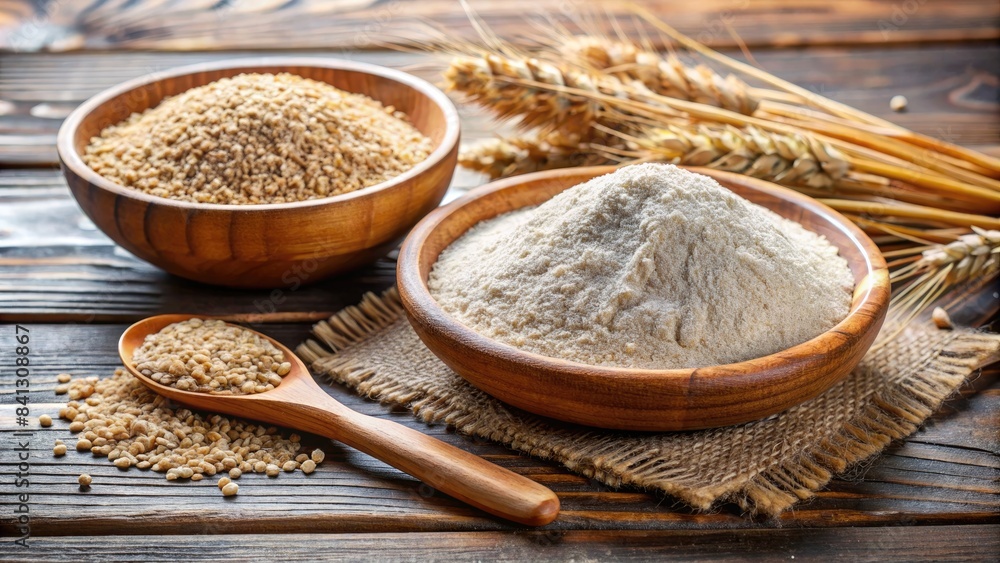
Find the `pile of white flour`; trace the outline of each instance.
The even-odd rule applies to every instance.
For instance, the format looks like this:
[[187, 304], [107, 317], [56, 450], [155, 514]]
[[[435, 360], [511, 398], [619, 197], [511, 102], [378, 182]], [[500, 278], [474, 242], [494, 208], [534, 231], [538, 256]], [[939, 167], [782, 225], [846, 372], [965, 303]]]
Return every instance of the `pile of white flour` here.
[[811, 339], [835, 325], [848, 314], [854, 281], [846, 262], [826, 239], [732, 193], [710, 178], [669, 165], [645, 164], [627, 167], [571, 188], [538, 207], [507, 214], [477, 225], [442, 252], [429, 277], [430, 292], [447, 312], [478, 333], [530, 352], [593, 365], [650, 368], [683, 368], [735, 362], [773, 353]]

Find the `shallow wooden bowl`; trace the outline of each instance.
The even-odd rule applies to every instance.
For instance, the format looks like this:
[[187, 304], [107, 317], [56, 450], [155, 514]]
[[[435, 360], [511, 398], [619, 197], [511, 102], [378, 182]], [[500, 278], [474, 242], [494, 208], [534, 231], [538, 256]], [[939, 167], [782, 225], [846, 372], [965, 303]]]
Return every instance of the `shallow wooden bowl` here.
[[[104, 91], [81, 105], [66, 119], [59, 132], [57, 146], [64, 174], [76, 200], [95, 224], [114, 241], [137, 256], [179, 276], [203, 282], [234, 287], [280, 287], [310, 282], [369, 263], [392, 249], [416, 222], [439, 204], [449, 184], [456, 164], [460, 122], [453, 104], [433, 85], [405, 73], [372, 65], [333, 59], [281, 57], [216, 62], [179, 68], [130, 81]], [[433, 141], [434, 150], [425, 161], [391, 180], [359, 191], [323, 199], [290, 203], [240, 206], [192, 203], [151, 196], [122, 186], [98, 175], [80, 157], [90, 139], [106, 127], [158, 104], [164, 98], [213, 81], [247, 72], [270, 73], [286, 72], [328, 83], [343, 90], [363, 94], [406, 113], [413, 124]]]
[[415, 227], [404, 243], [396, 270], [400, 295], [411, 324], [427, 347], [467, 381], [506, 403], [534, 413], [574, 423], [614, 429], [654, 431], [687, 430], [737, 424], [764, 418], [815, 397], [846, 375], [857, 365], [876, 337], [887, 310], [890, 290], [886, 265], [877, 247], [863, 232], [838, 213], [812, 199], [773, 184], [743, 176], [704, 169], [692, 169], [712, 177], [737, 194], [825, 236], [848, 262], [856, 280], [850, 314], [832, 329], [814, 339], [772, 355], [738, 363], [693, 369], [633, 369], [592, 366], [528, 353], [476, 333], [443, 311], [427, 290], [427, 277], [440, 252], [476, 223], [519, 208], [539, 204], [570, 187], [614, 170], [608, 166], [537, 173], [495, 182], [431, 213]]

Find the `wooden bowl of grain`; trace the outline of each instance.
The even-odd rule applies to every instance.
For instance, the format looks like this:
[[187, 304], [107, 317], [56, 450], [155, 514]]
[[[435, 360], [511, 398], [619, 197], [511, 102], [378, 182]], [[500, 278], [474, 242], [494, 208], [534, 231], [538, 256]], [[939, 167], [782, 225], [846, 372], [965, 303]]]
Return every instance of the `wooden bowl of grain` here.
[[[416, 222], [439, 204], [454, 174], [459, 138], [459, 118], [453, 105], [443, 93], [425, 81], [399, 71], [361, 63], [331, 59], [284, 57], [213, 62], [160, 72], [115, 86], [86, 101], [67, 118], [59, 132], [57, 146], [65, 177], [76, 200], [93, 222], [110, 238], [135, 255], [181, 277], [212, 284], [248, 288], [273, 288], [308, 283], [370, 263], [394, 248]], [[175, 200], [128, 188], [96, 173], [82, 158], [91, 139], [109, 127], [190, 89], [246, 73], [276, 74], [287, 73], [325, 83], [350, 93], [362, 94], [402, 112], [413, 126], [432, 142], [428, 157], [401, 174], [364, 189], [320, 199], [251, 205], [231, 205]]]
[[843, 320], [815, 338], [773, 354], [742, 362], [689, 369], [638, 369], [589, 365], [530, 353], [479, 334], [447, 313], [427, 288], [429, 275], [441, 252], [479, 222], [525, 207], [540, 204], [570, 187], [612, 171], [611, 166], [536, 173], [495, 182], [429, 214], [409, 235], [399, 255], [397, 277], [401, 300], [413, 328], [431, 351], [470, 383], [508, 404], [537, 414], [569, 422], [612, 429], [651, 431], [691, 430], [743, 423], [770, 416], [815, 397], [847, 375], [860, 361], [876, 338], [887, 311], [890, 291], [886, 264], [877, 247], [863, 232], [838, 213], [812, 199], [775, 184], [739, 175], [706, 169], [692, 169], [713, 178], [724, 187], [749, 200], [826, 237], [848, 263], [854, 283], [849, 312]]

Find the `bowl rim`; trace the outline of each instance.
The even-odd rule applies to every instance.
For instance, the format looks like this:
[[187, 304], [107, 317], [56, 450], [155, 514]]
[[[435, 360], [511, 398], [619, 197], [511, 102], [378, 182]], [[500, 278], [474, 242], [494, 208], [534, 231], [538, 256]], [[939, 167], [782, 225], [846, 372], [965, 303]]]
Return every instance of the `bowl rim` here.
[[[880, 326], [888, 308], [890, 284], [886, 262], [874, 242], [859, 228], [838, 212], [816, 200], [787, 188], [759, 179], [738, 174], [699, 167], [680, 166], [687, 170], [708, 175], [714, 179], [723, 178], [751, 184], [753, 189], [780, 194], [783, 199], [789, 199], [830, 221], [860, 249], [866, 271], [860, 280], [855, 275], [851, 307], [845, 318], [829, 329], [809, 340], [771, 354], [738, 362], [697, 367], [660, 369], [594, 365], [529, 352], [479, 334], [447, 313], [430, 293], [427, 282], [420, 273], [420, 249], [425, 248], [424, 241], [450, 216], [464, 205], [529, 181], [537, 181], [566, 174], [567, 169], [538, 172], [495, 181], [475, 189], [445, 206], [439, 207], [423, 218], [411, 231], [400, 250], [397, 265], [397, 282], [402, 302], [411, 321], [418, 317], [436, 334], [442, 334], [479, 353], [492, 355], [500, 361], [560, 372], [586, 380], [619, 378], [637, 381], [687, 380], [696, 372], [699, 379], [728, 378], [757, 375], [763, 366], [773, 371], [776, 366], [791, 369], [810, 359], [851, 344], [853, 340]], [[616, 166], [591, 166], [572, 169], [582, 177], [592, 178], [615, 171]], [[874, 304], [875, 314], [860, 315], [866, 304]], [[843, 330], [861, 320], [861, 329]]]
[[[460, 137], [460, 121], [457, 109], [445, 93], [427, 81], [406, 72], [374, 64], [330, 57], [269, 56], [228, 59], [192, 64], [150, 73], [112, 86], [92, 96], [71, 112], [61, 125], [57, 135], [57, 153], [63, 165], [88, 183], [115, 194], [149, 203], [193, 210], [239, 212], [259, 212], [317, 207], [373, 195], [407, 183], [430, 170], [454, 150]], [[321, 198], [294, 202], [234, 205], [230, 204], [193, 202], [156, 196], [123, 186], [100, 175], [84, 162], [73, 141], [77, 129], [88, 115], [114, 98], [143, 86], [166, 80], [207, 71], [244, 69], [249, 72], [262, 67], [309, 67], [353, 71], [386, 78], [427, 96], [443, 112], [445, 119], [445, 131], [440, 143], [425, 159], [406, 171], [383, 182], [347, 193]]]

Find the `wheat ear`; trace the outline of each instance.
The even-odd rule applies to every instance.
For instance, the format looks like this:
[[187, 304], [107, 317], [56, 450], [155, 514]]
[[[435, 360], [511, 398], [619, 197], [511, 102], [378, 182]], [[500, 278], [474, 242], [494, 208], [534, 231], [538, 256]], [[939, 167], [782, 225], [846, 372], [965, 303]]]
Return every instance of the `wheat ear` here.
[[[886, 186], [893, 186], [893, 180], [916, 189], [880, 189], [878, 194], [918, 204], [932, 204], [935, 197], [940, 198], [942, 205], [965, 211], [992, 211], [1000, 208], [1000, 191], [965, 183], [864, 147], [792, 126], [734, 112], [718, 107], [659, 95], [638, 82], [624, 83], [608, 73], [591, 73], [533, 59], [500, 53], [487, 53], [478, 57], [461, 56], [453, 60], [446, 74], [449, 86], [464, 93], [466, 97], [491, 109], [502, 119], [520, 116], [522, 128], [539, 128], [542, 135], [560, 140], [552, 145], [573, 147], [583, 144], [604, 144], [590, 136], [602, 126], [613, 128], [632, 119], [663, 123], [688, 122], [693, 119], [744, 129], [751, 126], [774, 135], [805, 135], [841, 152], [839, 159], [848, 162], [854, 174], [877, 179]], [[817, 176], [813, 186], [829, 185], [822, 176]], [[851, 188], [864, 188], [864, 185], [852, 184]], [[987, 226], [977, 220], [969, 223]], [[910, 196], [915, 190], [924, 193]]]
[[879, 342], [889, 341], [897, 335], [922, 311], [952, 288], [975, 279], [985, 279], [1000, 274], [1000, 230], [986, 230], [974, 226], [971, 233], [960, 236], [954, 242], [926, 246], [917, 260], [892, 272], [890, 278], [895, 283], [906, 283], [903, 287], [895, 292], [890, 303], [890, 310], [886, 325], [892, 329]]
[[767, 132], [754, 127], [738, 128], [730, 126], [714, 127], [703, 125], [684, 127], [670, 125], [666, 127], [645, 127], [632, 136], [599, 127], [608, 133], [620, 136], [638, 149], [632, 152], [603, 149], [610, 152], [643, 160], [663, 160], [678, 164], [701, 166], [748, 175], [788, 185], [821, 188], [832, 188], [849, 173], [850, 167], [837, 150], [810, 136]]
[[[666, 122], [670, 120], [684, 119], [718, 123], [740, 127], [754, 126], [767, 132], [790, 135], [802, 133], [802, 129], [791, 125], [740, 114], [718, 107], [658, 95], [641, 86], [640, 90], [619, 82], [619, 89], [610, 93], [602, 89], [586, 91], [571, 87], [538, 82], [532, 82], [524, 85], [544, 90], [558, 91], [567, 96], [574, 96], [602, 103], [606, 115], [638, 116], [646, 120]], [[893, 159], [872, 150], [838, 139], [809, 132], [844, 153], [845, 157], [858, 172], [901, 181], [923, 190], [936, 192], [943, 197], [981, 203], [985, 211], [1000, 209], [1000, 191], [964, 183], [922, 168], [912, 163], [896, 164]], [[604, 118], [605, 123], [614, 123], [611, 119]]]
[[566, 144], [574, 144], [574, 138], [581, 138], [586, 135], [601, 109], [601, 103], [585, 97], [568, 95], [550, 89], [531, 86], [536, 83], [562, 87], [569, 87], [580, 91], [597, 92], [597, 85], [587, 73], [567, 72], [552, 64], [530, 58], [522, 59], [491, 54], [486, 54], [480, 57], [454, 57], [443, 75], [448, 89], [462, 93], [467, 99], [488, 108], [501, 119], [520, 117], [520, 125], [525, 128], [539, 128], [547, 133], [557, 131], [567, 138]]
[[692, 51], [744, 74], [753, 77], [799, 98], [797, 102], [819, 108], [832, 114], [856, 121], [884, 128], [882, 136], [903, 141], [930, 150], [925, 153], [925, 158], [937, 158], [939, 154], [944, 154], [971, 165], [980, 172], [995, 178], [1000, 178], [1000, 159], [969, 149], [913, 132], [899, 126], [846, 105], [824, 97], [768, 73], [762, 70], [717, 52], [693, 39], [679, 32], [653, 14], [649, 9], [634, 2], [627, 2], [628, 9], [658, 30]]
[[644, 50], [630, 43], [597, 36], [579, 36], [562, 43], [558, 49], [564, 59], [617, 77], [624, 82], [637, 81], [656, 94], [717, 106], [744, 114], [752, 114], [759, 105], [759, 100], [750, 94], [750, 88], [741, 80], [733, 75], [724, 77], [703, 65], [693, 66], [686, 64], [674, 55], [662, 56], [655, 52]]
[[1000, 230], [988, 230], [973, 226], [973, 233], [962, 235], [952, 243], [933, 245], [922, 251], [920, 259], [912, 264], [893, 273], [891, 277], [894, 282], [902, 281], [918, 276], [930, 275], [932, 276], [943, 275], [947, 282], [954, 285], [964, 282], [975, 276], [1000, 268]]
[[608, 159], [603, 158], [597, 154], [564, 146], [554, 145], [535, 136], [516, 136], [518, 137], [486, 139], [469, 146], [463, 146], [459, 155], [459, 165], [486, 174], [492, 179], [545, 170], [607, 163]]

